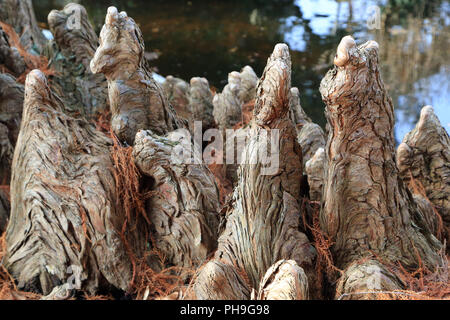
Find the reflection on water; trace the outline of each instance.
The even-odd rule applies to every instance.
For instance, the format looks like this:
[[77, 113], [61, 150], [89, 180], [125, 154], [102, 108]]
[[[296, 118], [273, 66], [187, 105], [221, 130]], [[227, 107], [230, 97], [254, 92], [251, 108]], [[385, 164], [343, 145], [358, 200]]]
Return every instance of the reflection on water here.
[[[147, 51], [157, 51], [160, 57], [152, 62], [162, 76], [170, 74], [188, 80], [194, 76], [205, 76], [219, 91], [225, 85], [228, 72], [240, 69], [248, 63], [260, 75], [275, 44], [279, 42], [287, 42], [292, 50], [292, 85], [300, 88], [302, 105], [314, 121], [324, 126], [323, 104], [318, 90], [321, 79], [331, 65], [335, 50], [341, 38], [348, 34], [353, 34], [359, 44], [373, 38], [380, 43], [380, 59], [384, 79], [396, 107], [396, 138], [398, 142], [413, 127], [418, 118], [421, 107], [427, 104], [433, 105], [443, 125], [450, 131], [449, 89], [450, 77], [448, 50], [450, 25], [450, 3], [444, 0], [360, 0], [232, 0], [224, 1], [202, 0], [180, 1], [156, 0], [150, 1], [102, 0], [92, 1], [83, 0], [78, 1], [86, 7], [97, 30], [101, 28], [107, 7], [112, 4], [129, 13], [140, 25], [144, 34]], [[49, 11], [54, 8], [60, 8], [70, 1], [58, 0], [34, 0], [38, 21], [45, 22]], [[375, 5], [380, 9], [380, 29], [368, 29], [368, 19], [376, 10]], [[374, 20], [369, 20], [369, 26], [373, 26]]]

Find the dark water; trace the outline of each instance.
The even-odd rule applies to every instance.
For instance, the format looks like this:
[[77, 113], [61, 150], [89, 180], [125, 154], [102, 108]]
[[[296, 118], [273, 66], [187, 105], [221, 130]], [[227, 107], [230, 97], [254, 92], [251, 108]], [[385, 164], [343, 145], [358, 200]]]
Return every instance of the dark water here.
[[[371, 0], [367, 1], [345, 0], [280, 0], [276, 1], [240, 0], [216, 1], [212, 0], [170, 1], [166, 0], [140, 1], [77, 1], [85, 6], [98, 32], [103, 23], [107, 7], [113, 5], [127, 12], [140, 26], [144, 34], [147, 51], [156, 51], [160, 56], [152, 62], [162, 76], [173, 75], [188, 80], [194, 76], [205, 76], [219, 91], [226, 84], [227, 74], [248, 64], [260, 75], [275, 44], [279, 42], [286, 42], [291, 48], [293, 73], [292, 85], [300, 88], [302, 106], [315, 121], [324, 126], [324, 106], [318, 90], [321, 79], [331, 65], [335, 50], [341, 38], [351, 33], [359, 44], [373, 38], [380, 43], [380, 60], [383, 71], [383, 77], [396, 107], [396, 138], [399, 142], [417, 121], [421, 106], [432, 104], [443, 126], [450, 132], [450, 69], [449, 52], [450, 28], [450, 1], [402, 0]], [[62, 8], [68, 1], [34, 0], [38, 21], [45, 22], [49, 10]], [[375, 4], [380, 10], [379, 20], [370, 19], [376, 13]]]

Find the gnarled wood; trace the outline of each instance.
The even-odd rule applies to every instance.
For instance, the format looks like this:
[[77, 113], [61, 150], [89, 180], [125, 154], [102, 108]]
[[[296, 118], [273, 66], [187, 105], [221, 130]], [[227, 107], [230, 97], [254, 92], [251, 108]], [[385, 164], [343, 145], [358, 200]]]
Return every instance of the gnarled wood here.
[[[259, 289], [259, 284], [268, 269], [277, 261], [283, 259], [291, 259], [307, 271], [311, 271], [316, 251], [310, 244], [305, 234], [299, 231], [300, 208], [298, 202], [300, 195], [300, 181], [302, 173], [302, 165], [301, 151], [296, 140], [295, 128], [288, 117], [291, 65], [288, 47], [284, 44], [277, 44], [268, 62], [257, 88], [257, 95], [250, 139], [243, 152], [244, 164], [240, 165], [238, 173], [239, 180], [233, 194], [233, 200], [226, 214], [226, 226], [219, 239], [219, 244], [214, 259], [201, 269], [197, 280], [193, 287], [194, 295], [200, 299], [219, 298], [234, 299], [242, 297], [231, 293], [228, 297], [218, 292], [217, 282], [228, 288], [252, 288]], [[252, 163], [249, 159], [257, 159], [259, 150], [267, 143], [267, 149], [279, 153], [279, 164], [273, 172], [265, 172], [266, 167], [259, 161]], [[265, 139], [258, 138], [264, 128], [270, 129], [273, 135], [275, 129], [279, 130], [280, 143], [270, 143]], [[250, 298], [247, 292], [245, 289], [245, 298]], [[231, 273], [232, 267], [237, 271]]]
[[10, 203], [4, 191], [0, 189], [0, 236], [6, 229], [6, 227], [8, 222], [10, 211]]
[[0, 27], [0, 65], [4, 65], [13, 75], [17, 77], [26, 71], [27, 67], [24, 58], [20, 54], [17, 48], [11, 46], [9, 38], [1, 26]]
[[169, 133], [167, 137], [161, 137], [151, 132], [143, 130], [137, 133], [133, 154], [137, 166], [145, 175], [154, 179], [151, 188], [154, 195], [147, 201], [147, 213], [152, 226], [152, 231], [151, 235], [157, 248], [166, 259], [167, 266], [173, 265], [190, 269], [198, 267], [217, 246], [219, 196], [214, 177], [205, 165], [199, 163], [198, 155], [194, 154], [194, 163], [190, 164], [177, 161], [176, 155], [181, 152], [185, 155], [192, 152], [192, 146], [190, 141], [179, 142], [177, 132]]
[[222, 92], [215, 95], [213, 101], [214, 108], [213, 113], [215, 121], [220, 129], [232, 129], [242, 118], [242, 106], [255, 98], [256, 90], [258, 79], [251, 66], [247, 66], [242, 69], [240, 73], [236, 71], [229, 73], [228, 78], [228, 83], [224, 88]]
[[363, 260], [361, 261], [356, 261], [349, 266], [343, 275], [339, 280], [336, 290], [336, 299], [343, 300], [365, 300], [376, 299], [376, 295], [377, 291], [390, 292], [395, 291], [401, 288], [405, 285], [401, 280], [381, 263], [376, 260]]
[[38, 26], [35, 16], [31, 0], [0, 0], [0, 21], [4, 22], [14, 27], [17, 34], [20, 35], [20, 43], [29, 51], [33, 50], [38, 53], [41, 51], [46, 41], [44, 36]]
[[319, 148], [311, 159], [306, 162], [305, 169], [305, 173], [306, 171], [309, 187], [309, 193], [311, 201], [321, 201], [322, 197], [324, 178], [324, 170], [325, 156], [325, 152], [323, 148]]
[[[378, 43], [370, 41], [358, 47], [349, 35], [339, 45], [337, 57], [339, 64], [327, 73], [321, 83], [320, 90], [323, 99], [326, 104], [326, 114], [330, 129], [326, 148], [324, 201], [320, 215], [322, 228], [334, 242], [332, 249], [338, 268], [344, 269], [354, 262], [364, 258], [376, 260], [374, 254], [385, 263], [400, 263], [408, 269], [418, 268], [421, 262], [432, 271], [439, 263], [438, 251], [441, 245], [427, 227], [423, 214], [399, 177], [395, 159], [395, 147], [393, 134], [394, 118], [393, 106], [381, 78], [378, 63]], [[343, 277], [344, 294], [367, 287], [368, 280], [364, 275], [365, 265], [356, 263], [354, 267], [347, 269]], [[387, 268], [381, 265], [378, 275], [391, 273]], [[381, 281], [377, 290], [390, 289], [391, 285], [383, 287], [385, 282]], [[400, 283], [394, 283], [399, 289]], [[350, 281], [358, 282], [350, 285]]]
[[256, 89], [258, 81], [258, 78], [252, 67], [248, 66], [246, 66], [241, 70], [240, 74], [241, 84], [241, 89], [239, 93], [239, 97], [243, 104], [245, 104], [255, 99], [256, 95]]
[[63, 99], [65, 111], [73, 115], [82, 115], [88, 119], [94, 118], [108, 110], [108, 100], [107, 81], [103, 75], [94, 75], [90, 69], [90, 61], [93, 57], [97, 48], [98, 38], [93, 28], [88, 19], [87, 13], [84, 7], [78, 4], [70, 3], [61, 10], [52, 10], [48, 16], [48, 24], [54, 36], [54, 40], [49, 42], [44, 51], [50, 62], [50, 67], [55, 71], [55, 75], [51, 79], [51, 88]]
[[[222, 92], [215, 95], [213, 101], [214, 108], [213, 113], [216, 124], [221, 131], [224, 139], [223, 144], [227, 145], [227, 139], [236, 143], [228, 143], [229, 148], [226, 149], [223, 155], [223, 160], [224, 164], [220, 166], [221, 175], [234, 184], [237, 180], [237, 170], [242, 150], [236, 147], [239, 140], [246, 139], [247, 133], [242, 130], [237, 130], [230, 135], [226, 134], [226, 129], [231, 129], [238, 126], [243, 119], [242, 109], [244, 105], [249, 103], [254, 100], [256, 92], [256, 86], [258, 79], [251, 66], [247, 66], [242, 69], [240, 73], [235, 71], [231, 72], [228, 76], [228, 83], [224, 88]], [[232, 163], [226, 159], [233, 159]]]
[[[421, 195], [428, 198], [442, 217], [444, 225], [447, 241], [447, 245], [450, 245], [450, 139], [447, 132], [440, 123], [431, 106], [427, 106], [422, 109], [420, 119], [415, 128], [405, 136], [397, 151], [397, 163], [401, 177], [410, 188], [415, 191], [425, 193]], [[436, 213], [432, 212], [429, 219], [435, 220]], [[433, 229], [437, 232], [438, 228]]]
[[144, 53], [145, 49], [142, 34], [136, 23], [124, 12], [119, 13], [115, 7], [109, 7], [106, 15], [105, 22], [100, 34], [100, 44], [90, 64], [93, 73], [103, 73], [108, 81], [108, 90], [112, 116], [111, 121], [111, 127], [120, 140], [133, 145], [136, 133], [141, 129], [150, 129], [158, 135], [163, 135], [177, 128], [182, 127], [177, 118], [175, 112], [168, 102], [166, 97], [158, 83], [154, 79], [145, 64]]
[[319, 148], [324, 148], [326, 139], [325, 135], [321, 127], [313, 122], [306, 114], [302, 108], [300, 102], [299, 92], [298, 88], [291, 88], [290, 107], [290, 117], [297, 129], [297, 138], [302, 150], [303, 162], [304, 166], [302, 171], [305, 172], [305, 165], [314, 155]]
[[202, 121], [202, 130], [203, 132], [215, 126], [213, 114], [213, 98], [212, 93], [210, 89], [208, 81], [206, 78], [195, 77], [190, 79], [190, 85], [188, 97], [189, 103], [189, 111], [190, 115], [189, 120], [189, 128], [192, 134], [194, 131], [193, 124], [194, 126], [194, 121]]
[[305, 300], [309, 299], [308, 281], [307, 277], [302, 268], [298, 266], [294, 260], [280, 260], [270, 267], [261, 281], [258, 294], [255, 300]]
[[215, 121], [218, 126], [218, 128], [222, 130], [231, 128], [241, 120], [242, 106], [242, 102], [239, 97], [241, 90], [241, 77], [239, 72], [234, 71], [228, 74], [228, 84], [224, 88], [222, 92], [215, 95], [213, 99], [213, 104], [214, 106], [213, 113]]
[[121, 208], [116, 206], [117, 197], [113, 172], [113, 164], [110, 154], [111, 140], [84, 120], [71, 118], [62, 112], [61, 102], [52, 93], [45, 77], [39, 70], [34, 70], [28, 74], [25, 87], [25, 96], [23, 117], [13, 161], [11, 185], [11, 215], [6, 234], [7, 251], [3, 261], [4, 265], [18, 282], [18, 287], [28, 291], [35, 291], [49, 294], [54, 288], [71, 279], [80, 284], [82, 289], [94, 294], [101, 286], [109, 284], [124, 290], [128, 289], [132, 274], [131, 264], [120, 235], [124, 220], [124, 215]]
[[208, 80], [206, 78], [196, 77], [191, 78], [190, 84], [181, 79], [172, 76], [168, 76], [162, 87], [169, 101], [176, 111], [177, 115], [187, 123], [192, 135], [194, 132], [194, 122], [199, 120], [202, 124], [202, 133], [215, 126], [214, 118], [212, 114], [213, 110], [213, 97], [210, 89]]
[[170, 75], [166, 77], [166, 78], [162, 85], [162, 88], [167, 98], [169, 103], [172, 105], [176, 112], [178, 117], [182, 118], [187, 122], [190, 116], [188, 107], [189, 103], [188, 95], [190, 86], [187, 82], [182, 79], [174, 77]]
[[250, 286], [246, 279], [243, 275], [242, 271], [227, 262], [223, 262], [220, 260], [213, 260], [200, 268], [199, 273], [192, 286], [187, 289], [185, 298], [189, 300], [195, 299], [198, 300], [245, 300], [249, 298], [250, 294]]
[[15, 78], [8, 74], [0, 74], [0, 184], [9, 184], [12, 160], [14, 149], [19, 132], [22, 114], [24, 95], [24, 88], [22, 84], [17, 83]]

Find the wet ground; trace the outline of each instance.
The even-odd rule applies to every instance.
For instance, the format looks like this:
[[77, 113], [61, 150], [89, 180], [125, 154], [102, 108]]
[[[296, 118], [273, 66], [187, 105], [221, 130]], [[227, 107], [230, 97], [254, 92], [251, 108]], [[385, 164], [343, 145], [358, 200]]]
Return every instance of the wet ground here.
[[[86, 7], [93, 23], [98, 32], [102, 26], [107, 7], [112, 4], [125, 11], [138, 22], [144, 34], [147, 51], [157, 52], [159, 57], [151, 62], [164, 77], [169, 74], [188, 80], [194, 76], [205, 76], [219, 91], [226, 84], [227, 74], [248, 64], [260, 75], [275, 44], [279, 42], [286, 42], [291, 48], [293, 73], [292, 85], [300, 88], [302, 106], [315, 122], [325, 125], [324, 106], [318, 90], [321, 79], [331, 65], [335, 50], [343, 35], [352, 34], [359, 44], [373, 38], [380, 43], [380, 62], [382, 66], [383, 76], [396, 108], [396, 138], [398, 142], [416, 123], [421, 107], [428, 104], [433, 105], [444, 127], [450, 132], [450, 61], [449, 57], [450, 25], [450, 1], [404, 0], [371, 0], [367, 1], [345, 0], [239, 0], [216, 1], [212, 0], [170, 1], [166, 0], [140, 1], [91, 1], [78, 1]], [[61, 8], [69, 1], [53, 0], [34, 1], [37, 19], [44, 24], [48, 13], [53, 8]]]

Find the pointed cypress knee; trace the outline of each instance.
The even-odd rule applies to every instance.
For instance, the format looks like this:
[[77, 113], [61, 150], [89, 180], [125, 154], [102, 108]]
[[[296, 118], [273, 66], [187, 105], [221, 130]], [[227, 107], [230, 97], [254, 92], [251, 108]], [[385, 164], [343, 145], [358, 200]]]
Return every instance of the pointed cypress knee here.
[[[300, 182], [302, 174], [302, 161], [301, 150], [297, 142], [295, 128], [289, 117], [289, 96], [291, 77], [291, 63], [288, 47], [284, 44], [277, 44], [269, 60], [257, 87], [257, 95], [249, 140], [243, 151], [243, 161], [238, 170], [238, 182], [233, 194], [233, 198], [226, 214], [226, 224], [220, 237], [217, 251], [213, 260], [200, 269], [197, 279], [189, 290], [192, 297], [199, 299], [235, 299], [250, 298], [251, 289], [259, 290], [260, 282], [270, 267], [282, 259], [293, 260], [299, 269], [304, 269], [309, 278], [313, 273], [312, 269], [315, 253], [305, 234], [300, 231], [300, 207], [298, 201], [300, 197]], [[262, 150], [276, 154], [272, 162], [263, 162], [261, 155]], [[268, 130], [267, 139], [263, 138], [264, 130]], [[306, 281], [306, 277], [296, 277], [297, 280]], [[278, 139], [270, 138], [278, 132]]]
[[357, 292], [398, 288], [402, 288], [402, 284], [384, 264], [394, 265], [400, 263], [409, 270], [418, 268], [422, 262], [433, 271], [439, 264], [438, 251], [441, 245], [427, 227], [424, 216], [399, 176], [395, 158], [395, 146], [393, 133], [394, 121], [394, 114], [392, 102], [383, 84], [378, 63], [378, 44], [372, 40], [358, 47], [352, 37], [348, 36], [341, 39], [334, 62], [336, 66], [327, 73], [321, 83], [320, 90], [326, 106], [326, 115], [330, 129], [326, 147], [325, 174], [323, 201], [320, 217], [323, 230], [329, 235], [334, 242], [332, 249], [338, 269], [346, 269], [339, 285], [340, 293], [351, 293], [350, 298], [358, 298]]

